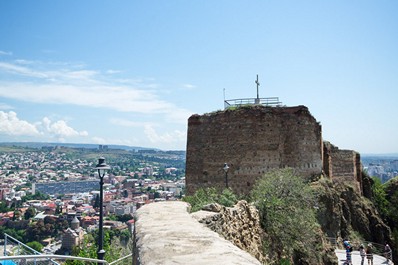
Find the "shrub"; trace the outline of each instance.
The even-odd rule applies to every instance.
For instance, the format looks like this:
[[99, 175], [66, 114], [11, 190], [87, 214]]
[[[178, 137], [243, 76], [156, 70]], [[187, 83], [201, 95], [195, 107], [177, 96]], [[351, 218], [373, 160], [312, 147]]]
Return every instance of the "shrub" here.
[[314, 197], [310, 186], [306, 184], [302, 178], [295, 175], [292, 169], [283, 169], [269, 172], [260, 179], [256, 184], [251, 194], [253, 201], [259, 210], [260, 216], [260, 221], [263, 228], [269, 236], [269, 242], [264, 242], [264, 246], [268, 255], [282, 263], [289, 259], [297, 258], [297, 255], [301, 256], [314, 255], [317, 237], [316, 232], [319, 226], [316, 220], [314, 208]]
[[218, 203], [227, 207], [231, 207], [236, 203], [237, 199], [236, 195], [229, 189], [224, 189], [221, 194], [214, 188], [208, 188], [204, 189], [200, 189], [196, 191], [194, 195], [190, 196], [185, 196], [182, 201], [188, 202], [191, 206], [191, 212], [195, 212], [200, 210], [205, 205], [212, 203]]

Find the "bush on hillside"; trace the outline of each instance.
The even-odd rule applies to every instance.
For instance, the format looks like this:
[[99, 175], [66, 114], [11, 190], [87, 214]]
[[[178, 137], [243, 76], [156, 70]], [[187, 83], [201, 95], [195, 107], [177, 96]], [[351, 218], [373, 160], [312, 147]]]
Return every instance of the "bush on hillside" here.
[[264, 242], [265, 254], [271, 257], [270, 258], [279, 262], [289, 260], [300, 263], [300, 260], [316, 256], [318, 243], [316, 242], [318, 237], [316, 231], [319, 231], [319, 226], [317, 222], [314, 207], [315, 198], [309, 185], [302, 178], [295, 175], [292, 169], [283, 169], [269, 172], [262, 177], [256, 184], [251, 194], [252, 199], [259, 211], [261, 225], [269, 237], [269, 241]]
[[212, 203], [217, 203], [227, 207], [232, 207], [237, 201], [237, 196], [233, 193], [231, 189], [225, 189], [220, 193], [214, 188], [206, 188], [204, 189], [200, 189], [196, 191], [194, 195], [190, 196], [184, 196], [183, 200], [191, 205], [191, 212], [195, 212], [201, 210], [203, 206]]

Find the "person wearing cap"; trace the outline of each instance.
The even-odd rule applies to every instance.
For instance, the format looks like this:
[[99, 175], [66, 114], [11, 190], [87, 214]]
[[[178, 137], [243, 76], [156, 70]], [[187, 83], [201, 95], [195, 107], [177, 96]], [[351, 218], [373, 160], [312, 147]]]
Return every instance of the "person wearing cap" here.
[[343, 264], [352, 264], [351, 254], [352, 248], [352, 247], [349, 241], [345, 239], [343, 243], [346, 250], [346, 262]]
[[371, 243], [369, 243], [366, 250], [366, 254], [368, 262], [368, 265], [373, 265], [373, 247]]

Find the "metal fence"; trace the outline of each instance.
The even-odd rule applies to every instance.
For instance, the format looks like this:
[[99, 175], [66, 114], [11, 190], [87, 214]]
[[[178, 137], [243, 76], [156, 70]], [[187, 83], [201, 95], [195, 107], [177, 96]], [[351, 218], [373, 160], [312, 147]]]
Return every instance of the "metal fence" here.
[[236, 99], [224, 100], [224, 108], [226, 109], [230, 107], [237, 107], [241, 106], [257, 104], [257, 105], [270, 106], [279, 106], [283, 103], [281, 102], [280, 102], [278, 97], [270, 97], [266, 98], [246, 98]]
[[81, 257], [72, 256], [56, 255], [30, 255], [8, 256], [4, 256], [0, 257], [0, 264], [5, 265], [50, 265], [55, 263], [58, 264], [71, 264], [75, 265], [80, 264], [88, 265], [92, 264], [117, 265], [132, 265], [132, 253], [126, 256], [114, 261], [109, 263], [105, 260], [101, 260]]
[[7, 234], [5, 234], [5, 237], [2, 243], [3, 243], [4, 248], [2, 257], [0, 257], [0, 265], [58, 265], [62, 264], [77, 265], [105, 264], [106, 265], [129, 265], [133, 264], [133, 253], [131, 253], [114, 261], [110, 262], [103, 260], [88, 258], [81, 257], [60, 255], [46, 254], [41, 253], [33, 249], [21, 242]]
[[[385, 247], [384, 245], [373, 242], [367, 241], [360, 241], [354, 240], [349, 242], [353, 248], [353, 252], [350, 254], [354, 257], [355, 256], [360, 257], [359, 249], [361, 245], [363, 246], [365, 250], [370, 244], [372, 247], [372, 255], [376, 255], [385, 258], [385, 263], [383, 264], [393, 264], [392, 261], [393, 257], [391, 249], [387, 251], [386, 252]], [[336, 249], [345, 249], [343, 245], [343, 240], [338, 240], [337, 238], [329, 237], [327, 238], [331, 245]], [[371, 255], [366, 255], [364, 256], [367, 260]]]

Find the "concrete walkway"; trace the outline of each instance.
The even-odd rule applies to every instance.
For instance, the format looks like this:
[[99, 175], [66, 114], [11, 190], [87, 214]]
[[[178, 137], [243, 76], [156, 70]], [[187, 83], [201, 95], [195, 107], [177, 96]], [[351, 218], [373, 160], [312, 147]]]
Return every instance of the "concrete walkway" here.
[[[386, 262], [386, 258], [377, 255], [373, 255], [373, 264], [376, 265], [381, 265], [379, 264], [387, 265], [387, 264], [391, 265], [394, 263], [390, 262], [391, 263]], [[338, 249], [339, 250], [335, 250], [335, 252], [338, 258], [339, 262], [339, 264], [344, 264], [344, 263], [346, 260], [346, 252], [347, 251]], [[355, 265], [360, 265], [361, 263], [361, 258], [359, 252], [360, 251], [353, 251], [352, 254], [352, 264]], [[369, 264], [368, 263], [368, 261], [365, 257], [364, 264], [365, 265]]]
[[152, 203], [144, 206], [137, 211], [136, 231], [138, 252], [139, 254], [141, 265], [151, 265], [160, 264], [164, 265], [179, 264], [202, 265], [218, 264], [241, 265], [262, 265], [259, 261], [246, 252], [240, 249], [214, 232], [204, 226], [191, 217], [187, 210], [188, 205], [184, 202], [172, 201], [174, 202], [162, 202]]

